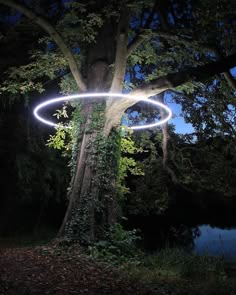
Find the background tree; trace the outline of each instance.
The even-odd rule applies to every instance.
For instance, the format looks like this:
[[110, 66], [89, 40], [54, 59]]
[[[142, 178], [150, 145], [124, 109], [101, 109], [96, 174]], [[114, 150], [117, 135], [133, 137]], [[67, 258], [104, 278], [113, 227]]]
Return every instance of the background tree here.
[[[66, 188], [65, 184], [69, 182], [69, 175], [67, 165], [67, 159], [60, 156], [59, 152], [46, 147], [47, 139], [49, 134], [47, 129], [40, 129], [33, 117], [28, 114], [32, 111], [30, 106], [23, 103], [15, 97], [15, 101], [13, 105], [7, 103], [1, 104], [0, 113], [1, 120], [0, 125], [0, 134], [1, 138], [0, 153], [1, 168], [0, 169], [1, 177], [0, 218], [1, 222], [0, 231], [1, 236], [9, 236], [15, 234], [28, 234], [34, 232], [37, 236], [53, 234], [60, 224], [61, 220], [61, 216], [65, 210], [65, 200]], [[49, 229], [45, 233], [45, 228]]]
[[[31, 51], [31, 61], [19, 67], [10, 69], [0, 88], [1, 92], [18, 92], [22, 94], [36, 90], [42, 92], [46, 78], [59, 80], [63, 93], [82, 92], [100, 92], [104, 91], [119, 92], [125, 87], [131, 90], [131, 94], [150, 97], [166, 91], [177, 93], [173, 89], [184, 84], [178, 91], [193, 93], [195, 89], [201, 87], [199, 83], [212, 76], [210, 86], [224, 78], [232, 89], [221, 110], [227, 110], [230, 103], [230, 111], [234, 112], [235, 104], [233, 98], [236, 82], [228, 70], [236, 65], [235, 42], [235, 28], [234, 1], [217, 1], [212, 8], [212, 1], [167, 1], [159, 3], [159, 1], [79, 1], [62, 2], [58, 1], [30, 1], [28, 6], [21, 2], [9, 0], [0, 0], [0, 4], [6, 5], [20, 12], [11, 28], [17, 28], [23, 24], [27, 27], [33, 23], [38, 25], [48, 35], [41, 38], [36, 50]], [[76, 106], [73, 117], [73, 142], [71, 166], [72, 178], [69, 193], [69, 205], [60, 232], [61, 236], [79, 240], [86, 244], [97, 238], [101, 228], [115, 222], [117, 208], [115, 195], [115, 182], [118, 169], [119, 150], [119, 133], [117, 129], [124, 111], [135, 103], [125, 99], [111, 99], [98, 102], [91, 98]], [[168, 174], [176, 181], [168, 162], [167, 154], [168, 140], [168, 129], [163, 126], [163, 164]], [[190, 106], [184, 108], [192, 119], [191, 112], [195, 107], [195, 102]], [[178, 102], [187, 100], [178, 92]], [[212, 107], [213, 121], [216, 122], [215, 111]], [[213, 105], [219, 103], [213, 99]], [[200, 97], [192, 97], [194, 101]], [[1, 40], [7, 38], [4, 34]], [[128, 82], [124, 83], [125, 77]], [[26, 20], [25, 15], [30, 21]]]

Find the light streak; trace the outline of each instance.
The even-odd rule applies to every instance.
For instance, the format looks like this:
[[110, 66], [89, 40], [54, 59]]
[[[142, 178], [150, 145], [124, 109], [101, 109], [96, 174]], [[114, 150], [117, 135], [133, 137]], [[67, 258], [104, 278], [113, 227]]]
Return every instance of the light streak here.
[[71, 95], [50, 99], [36, 106], [33, 112], [35, 117], [40, 121], [48, 125], [56, 127], [60, 125], [58, 124], [53, 122], [45, 119], [37, 113], [39, 112], [39, 111], [48, 106], [59, 102], [69, 101], [71, 100], [84, 98], [105, 97], [127, 98], [138, 102], [140, 101], [152, 104], [158, 108], [162, 108], [167, 112], [167, 116], [163, 119], [157, 122], [150, 124], [140, 125], [127, 127], [134, 130], [141, 129], [152, 128], [158, 126], [159, 126], [166, 122], [171, 118], [172, 114], [172, 112], [169, 107], [168, 107], [162, 103], [154, 100], [143, 97], [134, 96], [134, 95], [115, 93], [86, 93], [84, 94], [79, 94]]

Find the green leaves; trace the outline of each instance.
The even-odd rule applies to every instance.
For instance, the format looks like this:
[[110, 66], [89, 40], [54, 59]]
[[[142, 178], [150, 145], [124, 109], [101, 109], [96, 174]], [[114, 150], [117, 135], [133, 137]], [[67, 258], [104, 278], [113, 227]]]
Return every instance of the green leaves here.
[[184, 84], [175, 88], [178, 91], [182, 91], [188, 95], [193, 93], [199, 85], [202, 85], [202, 83], [198, 83], [188, 82]]
[[67, 110], [67, 106], [65, 105], [60, 109], [56, 110], [56, 113], [52, 116], [54, 116], [58, 119], [63, 118], [61, 117], [65, 118], [68, 118]]
[[136, 143], [134, 141], [131, 137], [132, 133], [130, 130], [127, 130], [125, 134], [122, 135], [120, 144], [121, 148], [121, 156], [119, 160], [119, 165], [117, 179], [117, 189], [119, 198], [122, 199], [130, 192], [129, 188], [126, 186], [125, 181], [127, 177], [129, 174], [134, 175], [144, 175], [143, 169], [141, 164], [132, 157], [132, 156], [136, 154], [141, 153], [144, 151], [141, 147], [137, 147]]
[[86, 12], [86, 7], [79, 4], [76, 8], [80, 9], [81, 14], [78, 14], [78, 10], [74, 7], [66, 12], [61, 20], [57, 25], [57, 30], [60, 31], [64, 39], [68, 41], [70, 44], [74, 44], [79, 41], [85, 43], [89, 44], [90, 43], [95, 42], [95, 38], [98, 32], [98, 29], [102, 26], [104, 22], [103, 17], [100, 13]]
[[[72, 149], [73, 141], [73, 122], [70, 121], [70, 122], [64, 125], [63, 123], [58, 123], [55, 134], [50, 136], [47, 142], [47, 146], [51, 147], [58, 150], [62, 150], [64, 155], [69, 155]], [[61, 109], [56, 110], [56, 113], [52, 116], [54, 116], [58, 119], [62, 119], [63, 118], [68, 119], [67, 106], [68, 105], [64, 105]]]
[[50, 135], [49, 139], [48, 140], [47, 146], [52, 147], [55, 149], [61, 150], [65, 148], [66, 144], [65, 146], [66, 133], [65, 129], [62, 127], [58, 127], [56, 130], [56, 131], [55, 135]]
[[99, 258], [113, 264], [122, 263], [120, 262], [130, 261], [130, 259], [135, 257], [139, 252], [136, 246], [136, 242], [141, 239], [138, 235], [138, 231], [134, 229], [129, 231], [124, 229], [121, 224], [116, 223], [110, 227], [105, 233], [103, 238], [106, 239], [100, 240], [93, 245], [88, 248], [90, 255], [95, 258]]
[[41, 82], [34, 82], [30, 80], [18, 81], [20, 80], [9, 80], [4, 82], [2, 83], [4, 84], [0, 85], [0, 94], [8, 93], [11, 94], [25, 94], [34, 91], [36, 91], [40, 93], [44, 92], [44, 90], [43, 86]]
[[25, 94], [34, 91], [41, 93], [44, 91], [44, 84], [43, 79], [48, 78], [51, 80], [54, 79], [62, 70], [61, 74], [67, 67], [67, 62], [65, 58], [61, 55], [55, 52], [50, 52], [46, 53], [41, 51], [34, 51], [31, 56], [32, 60], [29, 64], [16, 67], [11, 67], [8, 71], [8, 77], [0, 86], [0, 93], [5, 93], [18, 94], [16, 93]]

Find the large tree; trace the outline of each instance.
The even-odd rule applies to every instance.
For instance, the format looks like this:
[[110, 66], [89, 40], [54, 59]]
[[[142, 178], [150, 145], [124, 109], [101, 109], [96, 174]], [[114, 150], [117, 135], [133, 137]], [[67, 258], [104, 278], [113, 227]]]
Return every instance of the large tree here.
[[[236, 66], [235, 39], [235, 1], [213, 1], [190, 1], [131, 1], [127, 0], [119, 1], [55, 1], [25, 1], [0, 0], [1, 8], [6, 6], [21, 13], [16, 14], [10, 30], [5, 29], [0, 37], [2, 42], [8, 38], [13, 28], [23, 30], [37, 24], [39, 28], [40, 41], [37, 50], [31, 50], [31, 60], [17, 68], [11, 67], [5, 81], [2, 81], [1, 92], [18, 92], [23, 94], [35, 90], [43, 91], [43, 86], [46, 82], [45, 77], [59, 81], [64, 93], [107, 92], [119, 93], [128, 88], [133, 95], [149, 97], [168, 91], [180, 95], [182, 100], [187, 99], [181, 91], [192, 91], [201, 86], [200, 82], [211, 79], [211, 83], [222, 80], [227, 82], [230, 96], [224, 99], [225, 106], [231, 105], [235, 106], [235, 102], [232, 98], [236, 87], [235, 79], [228, 70]], [[119, 126], [123, 113], [136, 102], [125, 98], [102, 100], [98, 101], [92, 98], [82, 101], [73, 113], [73, 141], [71, 167], [72, 174], [71, 184], [68, 192], [69, 204], [60, 232], [60, 236], [76, 239], [85, 244], [94, 241], [99, 235], [102, 228], [115, 222], [117, 213], [115, 186], [120, 151], [119, 144]], [[169, 136], [166, 124], [163, 128], [163, 165], [173, 181], [177, 181], [168, 165], [167, 150]], [[38, 32], [35, 26], [30, 30]], [[161, 95], [159, 99], [163, 100], [165, 96]]]

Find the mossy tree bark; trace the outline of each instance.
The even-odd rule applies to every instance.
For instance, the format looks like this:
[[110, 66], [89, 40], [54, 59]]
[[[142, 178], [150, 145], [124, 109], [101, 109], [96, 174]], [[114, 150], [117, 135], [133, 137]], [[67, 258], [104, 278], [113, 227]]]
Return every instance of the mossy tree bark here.
[[[75, 149], [72, 178], [69, 194], [69, 205], [63, 222], [59, 232], [59, 236], [69, 239], [77, 240], [82, 244], [88, 244], [92, 242], [101, 235], [102, 230], [112, 224], [116, 221], [116, 208], [115, 183], [117, 171], [119, 148], [119, 132], [114, 128], [106, 134], [104, 130], [106, 123], [106, 100], [101, 99], [96, 101], [91, 98], [82, 102], [81, 114], [83, 123], [78, 126], [79, 137], [75, 143], [76, 147]], [[87, 70], [88, 92], [96, 92], [109, 91], [112, 84], [113, 77], [110, 65], [114, 63], [116, 46], [114, 37], [117, 33], [117, 27], [115, 23], [106, 22], [100, 31], [97, 37], [96, 44], [88, 48]], [[119, 86], [122, 87], [121, 81]]]
[[69, 194], [69, 203], [65, 217], [59, 233], [63, 238], [77, 240], [82, 244], [86, 245], [92, 242], [101, 235], [101, 229], [112, 224], [116, 221], [116, 214], [115, 183], [115, 179], [117, 172], [117, 157], [119, 150], [119, 144], [118, 140], [119, 134], [113, 129], [108, 138], [104, 136], [104, 102], [99, 104], [90, 102], [83, 105], [82, 110], [82, 114], [85, 122], [80, 131], [79, 142], [75, 142], [76, 146], [74, 158], [72, 179]]

